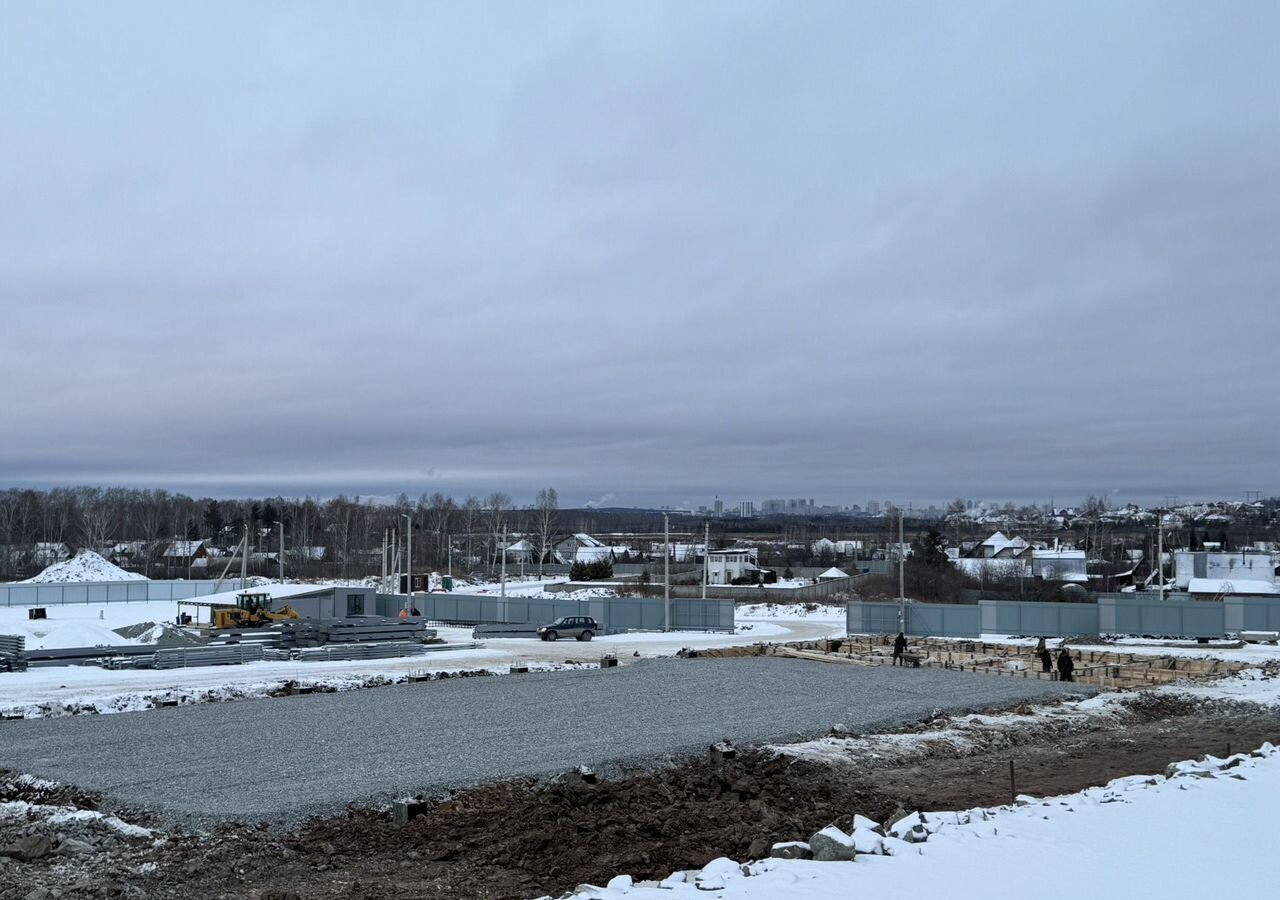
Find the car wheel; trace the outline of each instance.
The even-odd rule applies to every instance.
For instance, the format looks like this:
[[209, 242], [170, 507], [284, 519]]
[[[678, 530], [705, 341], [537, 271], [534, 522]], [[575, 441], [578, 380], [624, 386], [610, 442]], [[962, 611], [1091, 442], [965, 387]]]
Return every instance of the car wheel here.
[[557, 632], [553, 631], [548, 631], [546, 634], [544, 639], [550, 641], [556, 641], [558, 637]]
[[579, 636], [579, 641], [591, 641], [593, 634], [589, 631], [583, 631]]

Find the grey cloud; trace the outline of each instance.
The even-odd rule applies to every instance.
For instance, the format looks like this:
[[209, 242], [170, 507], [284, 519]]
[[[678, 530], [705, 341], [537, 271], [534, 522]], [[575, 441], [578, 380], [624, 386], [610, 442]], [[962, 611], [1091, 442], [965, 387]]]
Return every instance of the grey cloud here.
[[7, 7], [0, 15], [0, 269], [4, 430], [0, 485], [106, 481], [218, 492], [510, 491], [521, 500], [548, 483], [584, 501], [614, 492], [618, 503], [793, 494], [827, 499], [1068, 496], [1114, 489], [1121, 498], [1273, 490], [1276, 307], [1280, 121], [1270, 40], [1280, 16], [1271, 4], [1134, 4], [1120, 10], [1021, 5], [735, 4], [449, 8], [235, 5], [212, 12]]

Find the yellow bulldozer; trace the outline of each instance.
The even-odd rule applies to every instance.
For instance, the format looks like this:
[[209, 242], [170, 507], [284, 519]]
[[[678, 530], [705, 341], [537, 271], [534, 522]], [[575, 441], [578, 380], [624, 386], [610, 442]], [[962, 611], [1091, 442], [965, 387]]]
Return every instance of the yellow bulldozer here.
[[211, 612], [212, 628], [217, 629], [226, 629], [262, 627], [286, 620], [297, 620], [302, 617], [289, 606], [272, 611], [270, 594], [263, 592], [241, 592], [236, 599], [236, 606], [214, 607]]

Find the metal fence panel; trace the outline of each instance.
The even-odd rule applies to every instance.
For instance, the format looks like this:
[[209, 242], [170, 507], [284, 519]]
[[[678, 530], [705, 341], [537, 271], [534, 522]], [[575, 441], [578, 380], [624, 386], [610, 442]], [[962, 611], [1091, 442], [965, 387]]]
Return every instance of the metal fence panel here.
[[225, 582], [220, 586], [214, 581], [151, 580], [137, 581], [70, 583], [0, 584], [0, 606], [11, 607], [183, 600], [236, 590], [239, 584], [234, 580]]
[[1115, 627], [1117, 632], [1126, 634], [1199, 638], [1221, 637], [1225, 632], [1225, 613], [1223, 604], [1210, 601], [1178, 600], [1134, 600], [1115, 601]]
[[[665, 624], [665, 601], [660, 598], [595, 598], [586, 601], [558, 600], [539, 598], [499, 598], [450, 594], [415, 594], [414, 603], [428, 620], [458, 624], [544, 624], [562, 616], [588, 615], [596, 619], [607, 633], [629, 630], [661, 630]], [[730, 600], [673, 600], [671, 604], [672, 628], [730, 630], [734, 627], [734, 603]], [[403, 602], [397, 595], [379, 595], [378, 614], [395, 616]]]
[[1280, 599], [1262, 598], [1242, 598], [1240, 603], [1243, 608], [1243, 618], [1242, 627], [1234, 630], [1251, 631], [1280, 631]]
[[1009, 635], [1033, 635], [1049, 637], [1067, 637], [1077, 635], [1099, 633], [1099, 610], [1097, 604], [1021, 601], [981, 601], [980, 605], [982, 632], [987, 633]]
[[980, 609], [975, 605], [939, 604], [914, 603], [906, 605], [907, 634], [922, 636], [959, 637], [977, 637], [980, 633]]

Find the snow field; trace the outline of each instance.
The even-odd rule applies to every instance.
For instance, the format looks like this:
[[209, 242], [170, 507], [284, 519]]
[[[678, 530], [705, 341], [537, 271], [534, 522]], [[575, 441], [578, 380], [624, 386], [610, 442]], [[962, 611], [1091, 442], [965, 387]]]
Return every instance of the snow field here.
[[114, 629], [146, 622], [173, 623], [178, 612], [178, 601], [150, 601], [131, 603], [75, 604], [51, 605], [45, 607], [48, 619], [28, 619], [28, 607], [0, 607], [0, 634], [25, 635], [27, 650], [79, 647], [135, 645], [146, 641], [125, 638], [115, 633]]
[[[1073, 794], [1041, 799], [1019, 796], [1016, 805], [964, 811], [915, 814], [889, 826], [880, 849], [837, 862], [771, 858], [743, 864], [721, 857], [699, 870], [677, 872], [660, 882], [637, 883], [622, 874], [603, 887], [583, 885], [571, 895], [576, 900], [665, 900], [675, 897], [717, 897], [723, 900], [773, 900], [779, 898], [838, 900], [854, 896], [921, 896], [982, 900], [1027, 892], [1087, 896], [1202, 898], [1220, 895], [1226, 877], [1233, 896], [1267, 895], [1275, 890], [1269, 862], [1274, 854], [1272, 820], [1275, 797], [1280, 797], [1280, 750], [1267, 743], [1260, 750], [1223, 759], [1211, 757], [1171, 765], [1164, 775], [1131, 776]], [[869, 841], [871, 822], [850, 835], [833, 827], [828, 839], [838, 845]]]

